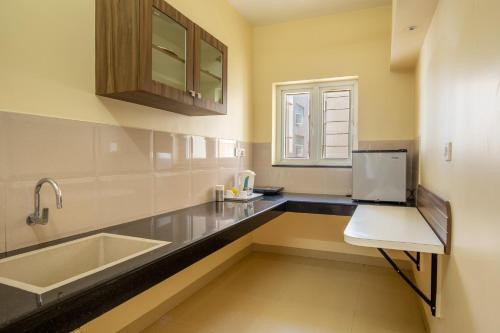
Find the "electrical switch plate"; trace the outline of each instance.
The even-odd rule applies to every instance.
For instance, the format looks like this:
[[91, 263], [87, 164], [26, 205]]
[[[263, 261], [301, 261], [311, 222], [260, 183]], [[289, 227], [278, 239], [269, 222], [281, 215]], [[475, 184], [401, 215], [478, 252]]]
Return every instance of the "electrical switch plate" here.
[[444, 156], [446, 161], [451, 161], [452, 159], [452, 142], [447, 142], [444, 149]]
[[246, 152], [244, 148], [238, 147], [236, 148], [235, 149], [235, 156], [238, 157], [244, 157], [246, 156]]

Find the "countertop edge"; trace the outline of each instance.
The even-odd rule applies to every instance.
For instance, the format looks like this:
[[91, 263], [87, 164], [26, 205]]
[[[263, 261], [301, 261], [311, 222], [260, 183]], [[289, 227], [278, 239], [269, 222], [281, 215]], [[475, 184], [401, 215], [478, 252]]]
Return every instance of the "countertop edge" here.
[[[146, 290], [170, 277], [250, 232], [285, 212], [286, 201], [281, 201], [256, 214], [241, 220], [234, 224], [185, 246], [151, 262], [95, 286], [87, 290], [83, 290], [77, 294], [26, 314], [13, 320], [2, 323], [0, 327], [0, 332], [38, 332], [42, 331], [65, 332], [74, 330]], [[69, 322], [67, 318], [73, 318]], [[129, 286], [134, 286], [133, 290]]]
[[[276, 203], [253, 215], [242, 219], [233, 225], [198, 240], [144, 265], [62, 300], [28, 313], [13, 320], [0, 323], [0, 332], [31, 332], [42, 331], [63, 332], [73, 330], [77, 328], [166, 279], [250, 232], [287, 211], [351, 216], [358, 204], [347, 197], [343, 196], [314, 195], [285, 193], [275, 198]], [[69, 322], [66, 318], [73, 318]], [[250, 221], [252, 223], [241, 223]]]

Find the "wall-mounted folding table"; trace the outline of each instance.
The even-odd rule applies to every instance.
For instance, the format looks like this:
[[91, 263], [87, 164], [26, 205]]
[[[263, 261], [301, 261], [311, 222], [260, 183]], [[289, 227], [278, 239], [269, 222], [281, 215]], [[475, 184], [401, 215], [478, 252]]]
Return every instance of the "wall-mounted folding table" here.
[[[427, 190], [420, 186], [417, 197], [417, 207], [384, 206], [380, 205], [359, 205], [353, 215], [344, 232], [344, 240], [353, 245], [377, 248], [383, 256], [397, 272], [429, 306], [433, 315], [436, 315], [436, 307], [438, 254], [449, 254], [449, 245], [451, 225], [451, 216], [449, 202], [443, 200]], [[430, 297], [420, 290], [415, 284], [397, 265], [384, 249], [401, 250], [416, 264], [418, 270], [420, 270], [420, 253], [431, 253], [431, 286]], [[415, 257], [409, 252], [417, 252]]]

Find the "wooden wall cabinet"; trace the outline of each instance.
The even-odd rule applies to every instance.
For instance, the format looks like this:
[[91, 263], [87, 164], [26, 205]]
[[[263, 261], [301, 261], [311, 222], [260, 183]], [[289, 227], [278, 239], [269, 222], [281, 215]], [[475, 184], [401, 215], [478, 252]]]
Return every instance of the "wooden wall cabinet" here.
[[163, 0], [96, 0], [96, 94], [108, 97], [188, 115], [219, 115], [227, 113], [227, 47]]

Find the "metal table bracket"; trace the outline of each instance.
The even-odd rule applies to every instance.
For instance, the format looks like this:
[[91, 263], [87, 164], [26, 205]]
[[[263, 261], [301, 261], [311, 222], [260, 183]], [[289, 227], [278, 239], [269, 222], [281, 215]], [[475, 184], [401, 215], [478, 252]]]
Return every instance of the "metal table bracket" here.
[[[390, 264], [393, 268], [404, 280], [429, 306], [431, 310], [432, 315], [435, 316], [436, 314], [436, 305], [437, 283], [437, 254], [431, 254], [431, 293], [430, 298], [416, 286], [410, 278], [406, 276], [388, 254], [382, 249], [378, 248], [379, 251]], [[406, 255], [408, 255], [412, 261], [416, 263], [418, 271], [420, 268], [420, 254], [421, 253], [417, 252], [417, 259], [410, 255], [407, 251], [404, 251]]]
[[404, 252], [410, 259], [411, 260], [415, 263], [417, 270], [418, 271], [420, 271], [420, 252], [416, 252], [416, 257], [413, 257], [408, 251], [404, 251]]

